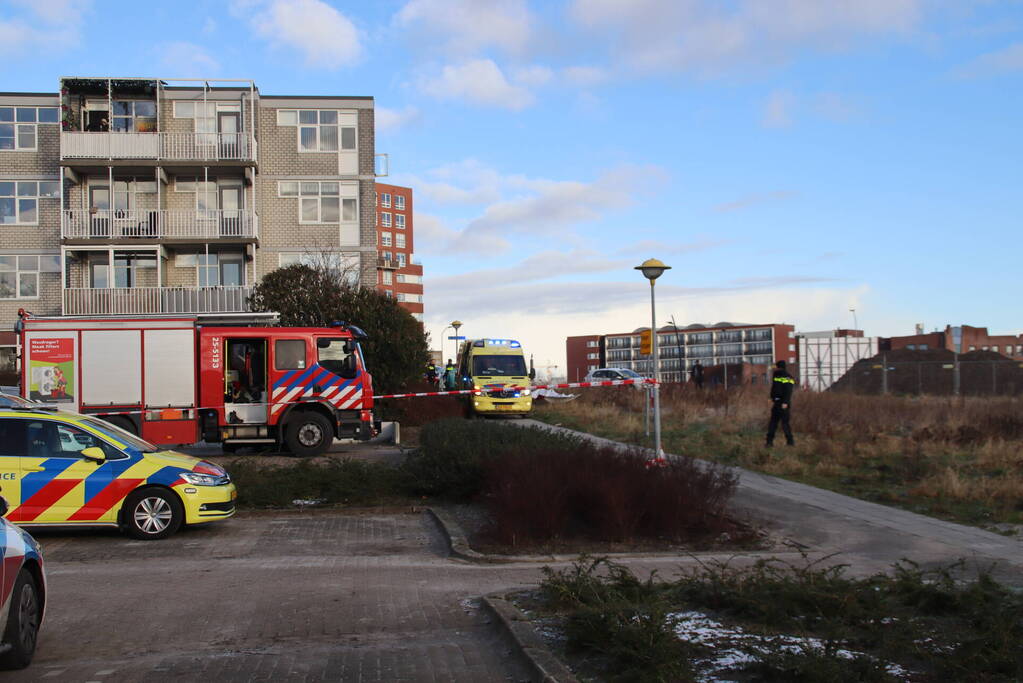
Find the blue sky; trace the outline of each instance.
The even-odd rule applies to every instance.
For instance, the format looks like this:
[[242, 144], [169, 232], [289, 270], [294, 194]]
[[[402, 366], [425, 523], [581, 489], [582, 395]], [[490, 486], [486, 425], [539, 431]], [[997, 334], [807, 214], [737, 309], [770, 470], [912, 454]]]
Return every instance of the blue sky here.
[[1021, 160], [1023, 156], [1023, 4], [1017, 0], [638, 0], [385, 0], [354, 2], [315, 0], [202, 0], [153, 4], [107, 0], [0, 0], [0, 52], [5, 64], [2, 91], [54, 91], [60, 75], [253, 78], [264, 94], [372, 94], [378, 105], [377, 151], [391, 155], [391, 182], [415, 188], [417, 256], [426, 267], [426, 324], [436, 341], [449, 320], [459, 318], [468, 336], [518, 336], [541, 364], [564, 365], [564, 336], [627, 330], [649, 323], [648, 285], [632, 267], [652, 255], [674, 266], [658, 283], [658, 322], [791, 322], [804, 331], [852, 325], [851, 307], [867, 334], [891, 335], [961, 323], [989, 326], [994, 333], [1019, 333]]

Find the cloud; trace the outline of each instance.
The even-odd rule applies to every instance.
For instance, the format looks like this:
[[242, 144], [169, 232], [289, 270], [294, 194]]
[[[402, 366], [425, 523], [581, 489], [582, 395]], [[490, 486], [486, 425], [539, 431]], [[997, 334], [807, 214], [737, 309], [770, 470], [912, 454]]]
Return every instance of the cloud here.
[[416, 188], [416, 194], [439, 204], [456, 205], [474, 205], [490, 203], [501, 198], [501, 186], [506, 182], [499, 173], [474, 159], [467, 159], [462, 161], [440, 166], [429, 171], [426, 177], [404, 174], [395, 176], [395, 182]]
[[160, 56], [163, 68], [176, 75], [187, 78], [208, 76], [218, 73], [220, 69], [220, 63], [201, 47], [195, 44], [186, 42], [159, 43], [153, 52]]
[[567, 252], [551, 250], [536, 253], [511, 266], [479, 270], [430, 279], [429, 284], [432, 291], [447, 291], [471, 288], [481, 282], [500, 282], [502, 286], [561, 278], [568, 275], [598, 273], [629, 268], [628, 261], [620, 259], [610, 259], [599, 252], [586, 249], [574, 249]]
[[377, 132], [390, 132], [421, 120], [421, 111], [415, 107], [409, 106], [401, 110], [397, 110], [381, 107], [375, 107], [375, 126]]
[[427, 248], [419, 250], [431, 252], [430, 246], [447, 242], [457, 236], [457, 231], [448, 227], [440, 217], [415, 210], [414, 215], [414, 223], [417, 242]]
[[838, 123], [847, 123], [861, 117], [864, 113], [864, 107], [858, 102], [846, 95], [835, 92], [820, 92], [813, 99], [813, 110], [822, 117]]
[[794, 101], [792, 94], [786, 91], [774, 90], [769, 96], [765, 104], [762, 123], [765, 127], [773, 128], [788, 127], [793, 123], [792, 112]]
[[207, 17], [204, 22], [202, 32], [207, 35], [210, 35], [216, 32], [218, 25], [216, 21], [213, 17]]
[[577, 224], [596, 221], [609, 211], [626, 207], [633, 203], [635, 194], [663, 180], [665, 173], [659, 167], [626, 165], [605, 171], [593, 182], [561, 181], [512, 177], [507, 180], [509, 185], [526, 191], [513, 198], [501, 200], [487, 206], [482, 215], [470, 221], [461, 236], [470, 240], [454, 245], [455, 249], [469, 251], [483, 238], [502, 238], [512, 235], [551, 235], [559, 232], [565, 236], [565, 229]]
[[592, 66], [570, 66], [561, 69], [561, 75], [565, 81], [571, 85], [582, 87], [589, 87], [601, 84], [609, 78], [607, 71], [601, 68]]
[[718, 204], [712, 207], [714, 211], [721, 212], [729, 212], [743, 209], [760, 204], [793, 198], [799, 195], [793, 191], [775, 191], [764, 193], [754, 193], [729, 202]]
[[431, 46], [439, 46], [443, 52], [464, 56], [475, 54], [482, 50], [493, 47], [510, 53], [521, 53], [531, 41], [534, 21], [525, 0], [409, 0], [394, 17], [395, 24], [407, 30], [416, 39]]
[[332, 69], [350, 65], [358, 61], [362, 53], [359, 33], [352, 21], [333, 7], [320, 0], [236, 0], [232, 5], [232, 13], [238, 16], [250, 16], [250, 25], [257, 36], [263, 38], [276, 48], [294, 50], [302, 54], [307, 65]]
[[20, 13], [16, 10], [10, 17], [0, 18], [0, 55], [21, 58], [39, 53], [63, 52], [75, 47], [80, 43], [82, 26], [85, 15], [92, 6], [91, 0], [51, 0], [47, 2], [36, 0], [10, 0], [11, 7], [20, 9]]
[[536, 99], [528, 89], [510, 83], [496, 63], [489, 59], [476, 59], [456, 64], [445, 65], [439, 74], [421, 79], [419, 85], [421, 92], [444, 99], [464, 99], [478, 105], [504, 108], [516, 111], [523, 109], [533, 104]]
[[967, 79], [996, 76], [1016, 72], [1023, 71], [1023, 43], [1015, 43], [999, 50], [981, 55], [953, 71], [953, 75]]
[[881, 36], [907, 34], [918, 26], [923, 13], [923, 0], [771, 0], [736, 0], [726, 3], [706, 0], [572, 0], [568, 15], [579, 27], [613, 41], [620, 59], [636, 69], [644, 71], [676, 71], [708, 76], [715, 75], [739, 66], [780, 64], [803, 50], [833, 51], [849, 48], [859, 41]]
[[519, 67], [512, 70], [512, 76], [515, 81], [526, 86], [541, 86], [546, 84], [553, 80], [554, 76], [554, 72], [548, 67], [541, 65], [532, 65], [527, 67]]
[[649, 256], [656, 254], [660, 256], [671, 255], [680, 255], [702, 251], [730, 244], [734, 240], [704, 238], [693, 242], [685, 243], [678, 243], [653, 240], [641, 240], [620, 249], [615, 253], [621, 255], [642, 255]]

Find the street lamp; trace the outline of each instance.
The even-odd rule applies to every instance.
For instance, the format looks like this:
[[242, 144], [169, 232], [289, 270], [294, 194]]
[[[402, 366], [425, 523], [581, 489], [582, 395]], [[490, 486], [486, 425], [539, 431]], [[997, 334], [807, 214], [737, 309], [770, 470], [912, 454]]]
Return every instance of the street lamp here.
[[[459, 334], [458, 330], [463, 324], [460, 320], [455, 320], [450, 323], [450, 326], [454, 328], [454, 349], [453, 358], [457, 358], [458, 352], [458, 338]], [[457, 360], [456, 363], [457, 366]]]
[[656, 319], [655, 300], [654, 288], [656, 279], [671, 267], [656, 259], [652, 258], [635, 267], [650, 281], [651, 291], [651, 327], [653, 359], [654, 381], [653, 389], [654, 411], [655, 457], [661, 457], [662, 453], [661, 442], [661, 430], [659, 396], [659, 386], [660, 380], [658, 342]]
[[848, 310], [852, 313], [854, 321], [854, 329], [858, 329], [858, 324], [856, 314], [856, 310], [855, 308], [851, 308]]

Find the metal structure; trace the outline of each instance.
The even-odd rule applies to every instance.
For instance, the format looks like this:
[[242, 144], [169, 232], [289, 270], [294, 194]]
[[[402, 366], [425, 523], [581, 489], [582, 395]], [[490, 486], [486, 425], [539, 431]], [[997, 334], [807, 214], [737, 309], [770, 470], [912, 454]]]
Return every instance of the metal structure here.
[[800, 385], [805, 388], [816, 391], [825, 391], [847, 372], [859, 360], [870, 358], [878, 353], [878, 337], [869, 337], [833, 336], [833, 333], [809, 333], [798, 336]]

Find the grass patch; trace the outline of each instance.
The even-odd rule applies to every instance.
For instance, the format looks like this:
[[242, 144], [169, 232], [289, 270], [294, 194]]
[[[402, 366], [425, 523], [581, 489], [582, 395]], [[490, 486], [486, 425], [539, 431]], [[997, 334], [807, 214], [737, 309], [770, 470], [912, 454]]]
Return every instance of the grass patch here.
[[[763, 448], [768, 412], [765, 389], [754, 387], [701, 391], [687, 385], [665, 385], [661, 400], [664, 449], [673, 452], [784, 477], [846, 494], [946, 519], [979, 525], [1023, 524], [1023, 417], [1019, 399], [1003, 397], [942, 398], [938, 397], [862, 396], [845, 394], [798, 392], [794, 399], [792, 422], [798, 444], [794, 447]], [[573, 402], [539, 403], [533, 413], [538, 419], [630, 444], [651, 445], [644, 432], [641, 392], [591, 389]]]
[[539, 590], [543, 612], [558, 615], [570, 655], [578, 657], [584, 670], [602, 670], [612, 680], [690, 680], [695, 677], [738, 676], [743, 680], [818, 681], [962, 680], [1011, 681], [1023, 677], [1023, 595], [998, 584], [984, 570], [967, 579], [960, 564], [929, 572], [905, 561], [894, 566], [892, 572], [859, 579], [848, 577], [843, 566], [804, 557], [800, 564], [764, 559], [747, 568], [734, 568], [723, 562], [709, 562], [673, 581], [641, 580], [627, 569], [604, 559], [583, 558], [565, 570], [545, 569]]

